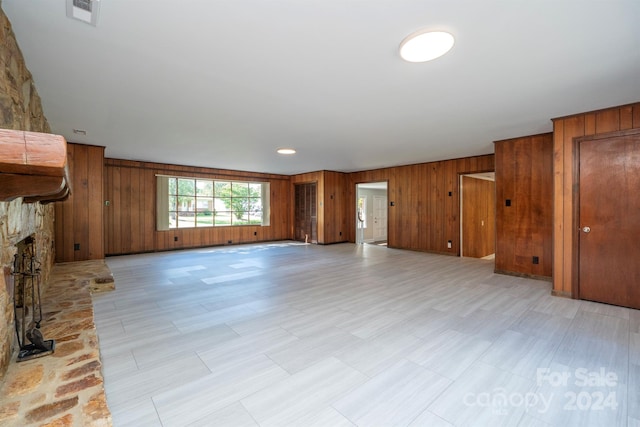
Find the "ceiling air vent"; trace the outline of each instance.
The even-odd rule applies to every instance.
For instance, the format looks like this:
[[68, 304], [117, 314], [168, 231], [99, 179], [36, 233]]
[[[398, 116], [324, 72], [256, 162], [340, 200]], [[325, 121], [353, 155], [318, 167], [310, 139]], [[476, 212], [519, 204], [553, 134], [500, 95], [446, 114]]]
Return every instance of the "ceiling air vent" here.
[[100, 0], [67, 0], [67, 6], [66, 8], [68, 17], [76, 19], [95, 26], [97, 22], [98, 13], [100, 4]]

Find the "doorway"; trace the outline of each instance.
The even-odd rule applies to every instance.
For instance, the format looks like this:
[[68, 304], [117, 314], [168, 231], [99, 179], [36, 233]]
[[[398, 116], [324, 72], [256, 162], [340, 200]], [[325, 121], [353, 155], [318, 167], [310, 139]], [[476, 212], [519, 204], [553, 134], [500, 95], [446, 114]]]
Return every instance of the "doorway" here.
[[317, 184], [315, 183], [295, 184], [295, 228], [294, 232], [295, 240], [307, 243], [317, 243]]
[[460, 175], [460, 256], [488, 259], [495, 259], [495, 215], [496, 209], [495, 186], [495, 173], [491, 172]]
[[577, 272], [577, 294], [579, 298], [633, 308], [640, 309], [640, 248], [638, 240], [640, 233], [640, 199], [637, 194], [640, 184], [640, 132], [636, 130], [607, 136], [580, 138], [575, 143], [577, 165], [576, 169], [578, 185], [576, 231], [578, 249]]
[[385, 180], [384, 182], [375, 182], [356, 184], [356, 243], [359, 244], [367, 243], [386, 246], [388, 235], [388, 199], [387, 190], [388, 184]]

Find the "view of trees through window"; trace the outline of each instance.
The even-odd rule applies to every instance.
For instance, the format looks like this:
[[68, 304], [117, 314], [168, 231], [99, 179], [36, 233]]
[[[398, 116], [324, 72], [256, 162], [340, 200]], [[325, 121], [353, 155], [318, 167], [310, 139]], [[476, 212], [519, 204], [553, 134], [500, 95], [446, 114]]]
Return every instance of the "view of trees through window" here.
[[219, 181], [189, 178], [168, 177], [169, 228], [203, 227], [241, 225], [261, 225], [263, 221], [263, 214], [262, 183], [241, 182], [233, 181]]

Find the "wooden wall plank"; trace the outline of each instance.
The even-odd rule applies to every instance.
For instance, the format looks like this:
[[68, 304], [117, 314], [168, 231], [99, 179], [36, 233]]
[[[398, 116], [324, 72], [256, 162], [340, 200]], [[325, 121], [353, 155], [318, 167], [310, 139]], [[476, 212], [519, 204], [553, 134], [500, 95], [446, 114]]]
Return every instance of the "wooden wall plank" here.
[[[515, 267], [515, 252], [512, 246], [512, 239], [515, 234], [516, 214], [514, 207], [516, 193], [515, 178], [515, 144], [504, 141], [497, 141], [495, 145], [496, 158], [495, 167], [496, 191], [496, 220], [497, 224], [496, 237], [496, 244], [495, 267], [496, 271], [512, 271]], [[511, 206], [506, 206], [508, 202]]]
[[[73, 198], [74, 203], [81, 200], [83, 204], [87, 203], [89, 195], [88, 168], [88, 154], [86, 146], [76, 145], [74, 155], [75, 159], [72, 177], [74, 191]], [[73, 244], [79, 246], [79, 250], [74, 248], [74, 261], [88, 260], [88, 241], [84, 241], [88, 233], [88, 225], [89, 213], [88, 209], [83, 209], [76, 204], [74, 209], [73, 226]]]
[[100, 259], [104, 258], [104, 195], [103, 191], [104, 175], [104, 147], [90, 147], [88, 150], [88, 174], [89, 184], [88, 211], [89, 219], [87, 244], [88, 250], [88, 259]]
[[67, 145], [68, 157], [68, 165], [72, 192], [70, 197], [62, 202], [56, 202], [55, 215], [55, 232], [56, 262], [68, 262], [95, 259], [100, 259], [104, 257], [104, 234], [102, 209], [103, 187], [103, 165], [104, 147], [92, 146], [80, 144], [71, 143]]
[[[536, 277], [552, 277], [552, 255], [553, 193], [553, 134], [543, 134], [495, 142], [496, 162], [496, 271]], [[533, 264], [533, 256], [538, 258], [539, 264]], [[511, 206], [507, 206], [506, 200], [510, 200]]]
[[415, 201], [417, 209], [416, 222], [415, 227], [418, 229], [424, 228], [417, 234], [418, 238], [416, 243], [416, 248], [421, 248], [428, 247], [430, 240], [430, 227], [420, 227], [420, 224], [428, 221], [428, 217], [429, 213], [427, 209], [429, 205], [427, 201], [428, 191], [430, 187], [430, 176], [427, 164], [421, 164], [417, 166], [418, 170], [418, 174], [415, 191], [416, 197]]
[[553, 124], [554, 129], [553, 136], [553, 150], [554, 156], [553, 160], [554, 180], [553, 186], [554, 190], [553, 236], [553, 293], [562, 294], [564, 275], [564, 247], [563, 243], [564, 237], [564, 179], [565, 175], [564, 170], [564, 120], [556, 120]]
[[122, 221], [122, 218], [125, 214], [122, 208], [121, 199], [121, 177], [122, 167], [114, 167], [113, 172], [112, 193], [111, 208], [113, 212], [113, 226], [111, 228], [114, 233], [112, 237], [112, 251], [108, 254], [122, 254], [122, 241], [123, 237], [121, 225]]
[[620, 108], [620, 130], [627, 130], [633, 128], [633, 106], [624, 106]]
[[140, 223], [141, 213], [143, 212], [145, 196], [140, 190], [141, 189], [140, 169], [136, 169], [130, 168], [130, 180], [129, 192], [127, 198], [128, 210], [130, 213], [130, 218], [129, 220], [131, 232], [129, 242], [129, 252], [134, 253], [143, 252], [142, 242], [144, 238], [144, 233], [134, 232], [136, 230], [140, 229]]
[[[143, 231], [143, 246], [142, 250], [146, 252], [155, 250], [156, 246], [155, 242], [156, 234], [154, 231], [156, 224], [155, 217], [156, 219], [156, 180], [152, 170], [143, 169], [144, 176], [142, 178], [144, 205], [144, 212], [143, 219], [141, 222], [141, 228]], [[211, 238], [208, 236], [207, 242]]]
[[632, 119], [632, 128], [640, 128], [640, 105], [636, 103], [636, 105], [631, 106], [633, 112], [632, 113], [633, 118]]
[[[616, 131], [620, 130], [620, 108], [612, 108], [610, 109], [604, 110], [596, 112], [596, 123], [595, 134], [599, 134]], [[587, 134], [586, 129], [584, 134]]]
[[324, 211], [324, 243], [327, 244], [347, 241], [346, 216], [346, 174], [340, 172], [328, 171], [324, 171], [324, 188], [325, 194], [324, 198], [325, 202]]
[[567, 258], [567, 254], [572, 254], [573, 236], [575, 232], [572, 225], [573, 217], [573, 175], [574, 171], [573, 164], [573, 137], [584, 135], [584, 116], [576, 116], [565, 119], [564, 128], [564, 171], [565, 175], [563, 193], [564, 208], [563, 209], [563, 253], [565, 253], [563, 275], [564, 273], [562, 294], [569, 294], [571, 291], [571, 285], [573, 277], [572, 263], [570, 258]]
[[538, 276], [553, 276], [553, 221], [554, 215], [553, 188], [554, 182], [553, 167], [554, 159], [553, 138], [550, 142], [544, 135], [539, 135], [536, 141], [536, 152], [541, 154], [537, 157], [541, 160], [534, 163], [533, 173], [537, 180], [533, 185], [540, 188], [533, 199], [535, 201], [534, 213], [538, 216], [533, 218], [538, 224], [538, 229], [534, 236], [536, 247], [542, 248], [542, 252], [539, 266], [533, 270], [534, 274]]
[[584, 119], [584, 129], [585, 133], [589, 134], [590, 133], [596, 133], [596, 113], [588, 113], [590, 114], [585, 114]]
[[132, 185], [131, 181], [132, 171], [133, 168], [121, 168], [120, 173], [120, 198], [119, 202], [121, 218], [120, 219], [120, 231], [121, 235], [119, 253], [133, 253], [131, 243], [133, 239], [132, 236], [132, 232], [139, 231], [132, 228], [131, 222], [133, 213], [131, 203], [132, 196], [131, 192]]
[[110, 253], [112, 246], [111, 236], [113, 236], [113, 212], [111, 206], [112, 195], [111, 193], [112, 187], [107, 184], [113, 182], [113, 168], [104, 168], [104, 180], [103, 184], [104, 204], [103, 216], [104, 230], [104, 253]]
[[[445, 163], [446, 176], [445, 174], [445, 184], [442, 195], [444, 206], [444, 217], [445, 221], [444, 228], [444, 232], [445, 236], [454, 236], [459, 235], [459, 217], [460, 213], [459, 180], [459, 175], [457, 171], [458, 161], [449, 161]], [[452, 238], [452, 249], [455, 253], [459, 253], [460, 238]], [[492, 244], [496, 237], [491, 235]], [[442, 246], [444, 250], [449, 250], [446, 246]]]

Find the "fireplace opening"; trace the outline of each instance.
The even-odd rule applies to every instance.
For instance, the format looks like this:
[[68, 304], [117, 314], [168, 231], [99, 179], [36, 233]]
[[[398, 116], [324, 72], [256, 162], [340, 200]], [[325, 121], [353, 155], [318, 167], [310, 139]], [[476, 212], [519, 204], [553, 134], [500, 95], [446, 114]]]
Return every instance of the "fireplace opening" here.
[[55, 340], [45, 340], [40, 330], [42, 320], [41, 277], [40, 263], [37, 258], [36, 241], [32, 235], [17, 243], [17, 252], [14, 257], [12, 274], [13, 278], [14, 323], [19, 347], [17, 362], [19, 362], [45, 356], [51, 354], [55, 351]]

